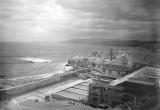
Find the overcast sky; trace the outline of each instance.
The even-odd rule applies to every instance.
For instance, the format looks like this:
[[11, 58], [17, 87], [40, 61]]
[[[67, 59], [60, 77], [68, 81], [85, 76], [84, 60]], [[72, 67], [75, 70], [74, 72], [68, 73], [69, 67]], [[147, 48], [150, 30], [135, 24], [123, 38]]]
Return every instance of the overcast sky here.
[[79, 38], [88, 39], [88, 38], [99, 39], [116, 39], [125, 40], [132, 39], [137, 40], [135, 39], [142, 40], [156, 40], [160, 39], [158, 36], [160, 35], [160, 10], [159, 12], [160, 3], [158, 3], [160, 0], [0, 0], [0, 41], [46, 41], [60, 41]]

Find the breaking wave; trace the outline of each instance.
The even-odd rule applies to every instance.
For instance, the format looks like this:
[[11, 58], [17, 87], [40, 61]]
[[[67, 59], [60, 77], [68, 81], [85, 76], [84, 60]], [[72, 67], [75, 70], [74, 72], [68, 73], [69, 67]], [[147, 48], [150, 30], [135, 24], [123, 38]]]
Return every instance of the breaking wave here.
[[67, 62], [63, 62], [65, 63], [61, 63], [56, 69], [57, 69], [56, 73], [60, 74], [71, 70], [74, 69], [70, 66], [66, 66]]
[[25, 58], [21, 58], [19, 59], [27, 62], [38, 63], [49, 63], [54, 62], [52, 60], [44, 59], [33, 57], [23, 57]]
[[10, 78], [6, 80], [8, 81], [23, 80], [27, 80], [25, 79], [32, 80], [30, 79], [35, 80], [36, 80], [50, 77], [59, 75], [64, 73], [65, 72], [69, 71], [73, 68], [69, 67], [67, 67], [66, 64], [66, 62], [59, 64], [56, 69], [57, 70], [52, 72], [40, 74], [36, 75], [35, 74], [27, 76], [18, 77], [14, 78]]

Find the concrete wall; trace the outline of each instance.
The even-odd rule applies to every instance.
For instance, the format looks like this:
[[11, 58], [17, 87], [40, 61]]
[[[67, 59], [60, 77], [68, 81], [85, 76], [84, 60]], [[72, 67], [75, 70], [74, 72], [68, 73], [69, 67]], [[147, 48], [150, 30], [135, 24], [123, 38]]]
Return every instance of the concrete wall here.
[[55, 77], [55, 76], [48, 78], [43, 79], [29, 83], [21, 85], [8, 88], [4, 89], [0, 89], [0, 92], [2, 96], [5, 96], [6, 94], [10, 96], [20, 94], [34, 89], [50, 84], [58, 82], [64, 80], [69, 79], [69, 78], [77, 76], [78, 75], [76, 75], [74, 73], [62, 75]]
[[33, 82], [21, 85], [15, 87], [9, 88], [6, 89], [6, 94], [13, 95], [19, 94], [25, 92], [39, 87], [44, 86], [48, 84], [54, 83], [60, 81], [60, 77], [54, 77], [56, 78], [52, 77], [50, 78], [48, 78]]

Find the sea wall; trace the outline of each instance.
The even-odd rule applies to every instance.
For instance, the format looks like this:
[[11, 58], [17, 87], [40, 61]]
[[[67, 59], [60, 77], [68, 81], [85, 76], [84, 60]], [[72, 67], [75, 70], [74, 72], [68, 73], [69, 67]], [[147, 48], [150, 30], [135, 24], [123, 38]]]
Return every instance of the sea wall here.
[[70, 78], [78, 76], [74, 73], [69, 73], [71, 74], [65, 74], [57, 76], [53, 76], [48, 78], [46, 78], [36, 81], [29, 83], [24, 84], [17, 86], [12, 87], [4, 89], [0, 89], [1, 97], [11, 96], [16, 95], [27, 92], [28, 91], [33, 90], [37, 88], [43, 87], [47, 85], [56, 83], [61, 81], [66, 80]]

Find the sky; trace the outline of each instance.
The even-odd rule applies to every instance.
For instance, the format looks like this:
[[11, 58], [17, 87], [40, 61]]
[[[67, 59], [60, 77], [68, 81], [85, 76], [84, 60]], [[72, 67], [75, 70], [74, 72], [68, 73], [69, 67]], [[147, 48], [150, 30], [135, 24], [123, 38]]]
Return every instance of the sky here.
[[11, 42], [21, 42], [44, 41], [49, 41], [56, 42], [74, 39], [102, 39], [125, 40], [160, 40], [160, 8], [159, 10], [160, 4], [160, 0], [0, 0], [0, 41]]

